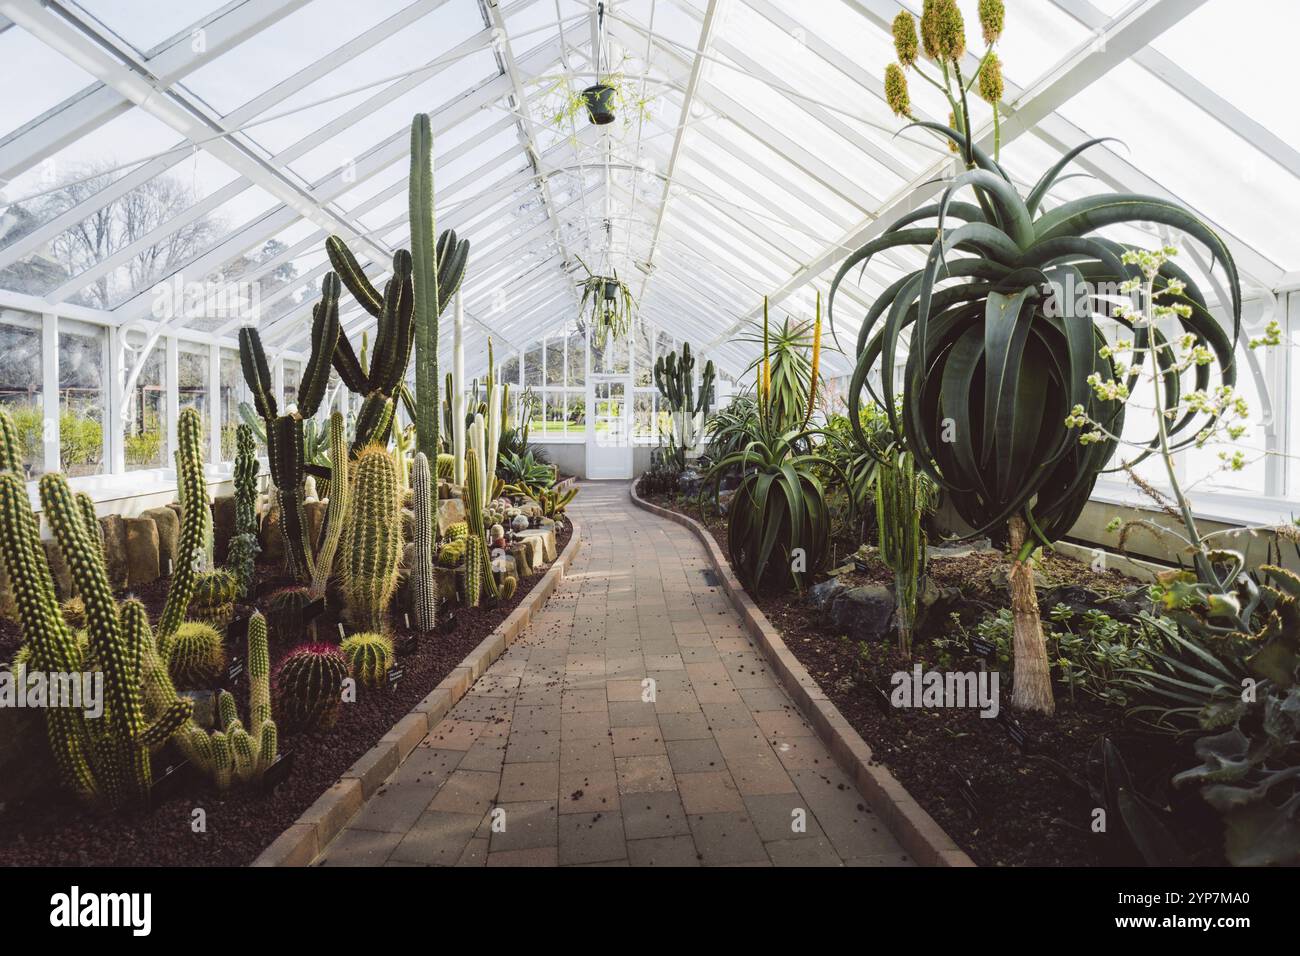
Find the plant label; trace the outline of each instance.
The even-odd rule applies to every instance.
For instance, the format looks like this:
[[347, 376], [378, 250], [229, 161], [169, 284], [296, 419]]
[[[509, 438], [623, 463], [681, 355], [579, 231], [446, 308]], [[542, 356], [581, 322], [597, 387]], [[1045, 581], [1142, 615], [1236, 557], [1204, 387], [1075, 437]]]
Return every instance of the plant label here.
[[995, 719], [1004, 730], [1011, 741], [1023, 754], [1028, 755], [1032, 752], [1032, 741], [1028, 733], [1010, 713], [1005, 710], [1001, 710]]

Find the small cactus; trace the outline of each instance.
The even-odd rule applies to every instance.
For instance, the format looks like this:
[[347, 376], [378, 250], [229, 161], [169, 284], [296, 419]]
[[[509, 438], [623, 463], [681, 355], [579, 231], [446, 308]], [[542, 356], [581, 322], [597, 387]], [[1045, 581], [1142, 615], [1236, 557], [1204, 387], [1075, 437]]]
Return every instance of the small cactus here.
[[380, 686], [392, 665], [394, 657], [393, 645], [390, 639], [380, 634], [367, 632], [351, 635], [342, 641], [339, 650], [348, 661], [352, 676], [364, 686], [372, 687]]
[[466, 552], [466, 538], [460, 538], [445, 542], [438, 554], [438, 563], [439, 567], [452, 568], [459, 567], [464, 563]]
[[424, 632], [435, 627], [437, 601], [433, 577], [434, 549], [436, 530], [435, 490], [429, 471], [428, 459], [423, 452], [417, 452], [412, 469], [412, 489], [414, 494], [415, 540], [414, 565], [410, 571], [412, 601], [416, 626]]
[[455, 464], [455, 457], [451, 454], [440, 453], [437, 457], [436, 468], [436, 478], [439, 480], [452, 481], [454, 478]]
[[313, 601], [313, 596], [309, 588], [304, 586], [291, 586], [274, 591], [267, 600], [265, 612], [268, 622], [272, 640], [281, 645], [291, 644], [302, 639], [306, 631], [305, 609]]
[[211, 687], [217, 682], [226, 663], [226, 658], [221, 633], [212, 626], [203, 622], [191, 621], [182, 624], [163, 646], [163, 653], [170, 675], [177, 686], [184, 689], [199, 689]]
[[344, 584], [350, 618], [365, 630], [382, 631], [386, 623], [387, 610], [397, 588], [398, 570], [403, 546], [400, 503], [396, 470], [391, 456], [382, 445], [375, 444], [365, 448], [358, 457], [352, 504], [344, 544], [345, 563]]
[[463, 540], [469, 535], [468, 526], [464, 521], [451, 524], [448, 528], [444, 536], [444, 540]]
[[507, 601], [513, 597], [516, 591], [518, 582], [517, 578], [512, 575], [507, 575], [503, 580], [500, 586], [500, 593], [501, 599]]
[[60, 611], [64, 620], [73, 631], [83, 631], [87, 625], [87, 618], [85, 604], [80, 597], [74, 596], [61, 603]]
[[239, 578], [227, 570], [214, 570], [200, 574], [195, 582], [188, 612], [191, 618], [208, 623], [214, 627], [224, 629], [229, 623], [234, 611], [234, 606], [240, 592]]
[[336, 646], [324, 644], [306, 644], [292, 651], [278, 667], [275, 678], [280, 713], [288, 725], [306, 730], [329, 728], [337, 720], [342, 698], [342, 685], [348, 674], [348, 661]]

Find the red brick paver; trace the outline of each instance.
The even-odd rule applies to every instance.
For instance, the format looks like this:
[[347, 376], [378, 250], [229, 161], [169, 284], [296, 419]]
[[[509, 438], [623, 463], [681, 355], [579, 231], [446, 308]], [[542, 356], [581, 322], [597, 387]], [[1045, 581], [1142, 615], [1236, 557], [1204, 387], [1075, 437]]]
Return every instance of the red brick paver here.
[[586, 483], [571, 509], [582, 525], [584, 545], [565, 579], [516, 643], [507, 649], [318, 858], [322, 865], [912, 865], [776, 681], [725, 594], [705, 580], [708, 557], [688, 530], [631, 505], [624, 484]]

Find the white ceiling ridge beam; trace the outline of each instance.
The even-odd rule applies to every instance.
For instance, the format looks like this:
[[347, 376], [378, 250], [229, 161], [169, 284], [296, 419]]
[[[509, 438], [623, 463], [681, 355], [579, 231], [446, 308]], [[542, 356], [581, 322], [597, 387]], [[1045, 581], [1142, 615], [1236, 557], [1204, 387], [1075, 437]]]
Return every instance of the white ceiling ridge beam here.
[[[758, 138], [815, 181], [860, 211], [865, 212], [879, 205], [879, 200], [854, 180], [814, 154], [810, 149], [774, 127], [719, 89], [709, 88], [697, 92], [697, 97], [716, 111], [719, 115]], [[619, 34], [625, 42], [642, 39], [650, 33], [630, 20], [620, 19], [610, 25], [610, 30]], [[654, 36], [655, 45], [670, 58], [675, 59], [683, 68], [688, 65], [665, 38]]]
[[[1021, 91], [1008, 84], [1008, 96], [1003, 110], [1009, 114], [1001, 123], [1001, 143], [1004, 148], [1032, 128], [1033, 123], [1050, 118], [1058, 107], [1122, 62], [1135, 49], [1139, 49], [1203, 4], [1206, 0], [1143, 0], [1110, 23], [1100, 37], [1093, 37], [1069, 54], [1031, 88]], [[883, 232], [902, 214], [923, 205], [943, 187], [939, 181], [952, 166], [952, 160], [944, 160], [923, 171], [897, 193], [895, 197], [856, 228], [804, 266], [792, 278], [768, 297], [771, 304], [778, 303], [844, 258], [843, 246], [856, 248]], [[884, 0], [844, 0], [887, 32], [898, 7]], [[992, 149], [993, 132], [991, 119], [974, 135], [981, 148]], [[742, 320], [716, 338], [714, 343], [725, 340], [743, 323], [762, 313], [761, 302], [747, 312]], [[967, 52], [968, 68], [973, 70], [977, 62], [972, 54]]]
[[[131, 108], [133, 102], [110, 85], [97, 80], [0, 140], [0, 183], [8, 181]], [[229, 4], [193, 25], [143, 62], [144, 67], [161, 82], [170, 84], [194, 71], [305, 5], [309, 0], [260, 0], [256, 3]], [[204, 30], [205, 49], [195, 52], [191, 32], [196, 27]], [[0, 8], [11, 21], [20, 21], [9, 13], [7, 4], [17, 0], [6, 0]]]
[[[683, 98], [676, 131], [665, 169], [662, 189], [646, 261], [653, 265], [661, 226], [671, 197], [671, 188], [686, 133], [690, 126], [691, 114], [704, 66], [704, 55], [712, 39], [718, 0], [708, 0], [703, 16], [697, 48], [700, 52], [692, 63]], [[646, 275], [642, 280], [639, 298], [644, 295], [650, 276]]]

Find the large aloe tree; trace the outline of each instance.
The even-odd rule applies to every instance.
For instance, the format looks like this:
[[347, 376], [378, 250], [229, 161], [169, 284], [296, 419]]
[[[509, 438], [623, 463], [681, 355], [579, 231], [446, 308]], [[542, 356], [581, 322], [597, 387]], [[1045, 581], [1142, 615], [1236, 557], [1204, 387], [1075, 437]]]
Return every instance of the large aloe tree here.
[[[1229, 250], [1215, 232], [1181, 205], [1155, 197], [1114, 193], [1073, 200], [1044, 213], [1043, 201], [1063, 170], [1096, 139], [1069, 152], [1022, 197], [1003, 168], [971, 142], [969, 134], [929, 122], [916, 124], [952, 141], [971, 166], [947, 182], [937, 201], [920, 205], [846, 259], [831, 286], [832, 329], [836, 291], [850, 272], [886, 250], [911, 245], [926, 252], [924, 267], [897, 280], [873, 303], [859, 329], [857, 363], [850, 387], [850, 420], [857, 429], [864, 386], [887, 412], [894, 432], [942, 489], [958, 514], [979, 533], [1007, 528], [1014, 560], [1009, 579], [1015, 628], [1013, 706], [1049, 713], [1055, 708], [1029, 558], [1035, 547], [1063, 536], [1080, 514], [1123, 429], [1124, 404], [1138, 371], [1118, 366], [1105, 348], [1101, 319], [1129, 327], [1137, 350], [1153, 348], [1168, 372], [1162, 382], [1172, 408], [1183, 385], [1164, 344], [1172, 335], [1134, 320], [1120, 293], [1122, 284], [1139, 277], [1136, 268], [1121, 261], [1127, 247], [1098, 233], [1110, 226], [1133, 223], [1159, 224], [1204, 244], [1225, 274], [1233, 332], [1223, 330], [1192, 277], [1168, 262], [1155, 282], [1180, 304], [1179, 331], [1214, 353], [1224, 385], [1234, 382], [1233, 348], [1242, 310], [1238, 274]], [[1192, 415], [1169, 424], [1175, 447], [1197, 440]], [[1066, 424], [1082, 416], [1100, 425], [1081, 437]], [[1208, 387], [1212, 368], [1203, 364], [1193, 373], [1198, 390]], [[895, 413], [896, 373], [901, 370], [901, 413]], [[882, 395], [867, 379], [877, 370]], [[958, 194], [974, 194], [975, 203], [957, 200]]]

